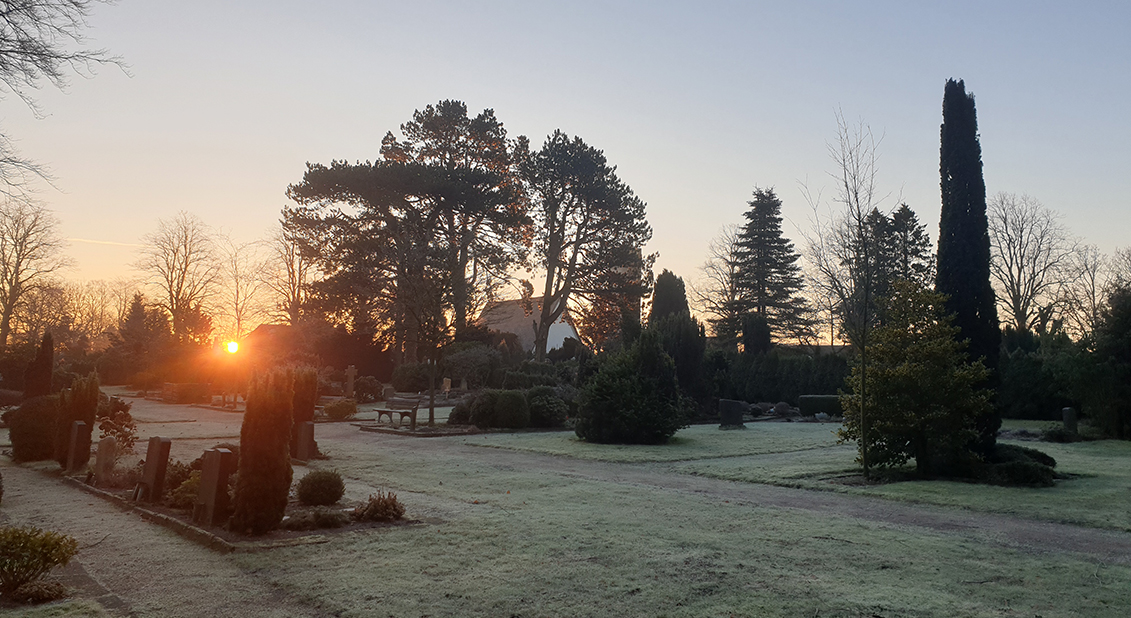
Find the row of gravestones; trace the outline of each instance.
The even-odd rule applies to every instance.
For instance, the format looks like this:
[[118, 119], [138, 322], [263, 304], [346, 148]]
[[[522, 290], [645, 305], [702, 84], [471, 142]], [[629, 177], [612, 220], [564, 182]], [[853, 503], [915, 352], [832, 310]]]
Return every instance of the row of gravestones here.
[[[235, 454], [227, 448], [214, 448], [203, 451], [200, 486], [193, 506], [192, 519], [194, 523], [211, 526], [220, 525], [229, 514], [228, 478], [235, 469], [237, 463]], [[171, 448], [171, 438], [151, 437], [148, 444], [141, 480], [134, 489], [132, 499], [136, 502], [156, 503], [164, 493], [164, 484]], [[111, 435], [99, 441], [94, 472], [96, 483], [100, 484], [112, 474], [116, 455], [116, 441]], [[298, 423], [297, 459], [304, 461], [312, 459], [317, 452], [313, 422]], [[72, 427], [71, 448], [68, 459], [68, 470], [73, 470], [75, 455], [82, 443], [81, 437], [84, 431], [88, 445], [90, 432], [83, 422], [75, 422]]]

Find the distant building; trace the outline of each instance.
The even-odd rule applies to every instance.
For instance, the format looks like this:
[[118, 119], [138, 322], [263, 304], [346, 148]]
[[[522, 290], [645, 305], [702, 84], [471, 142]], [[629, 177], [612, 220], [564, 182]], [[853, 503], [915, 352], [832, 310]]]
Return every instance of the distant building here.
[[[515, 334], [523, 351], [529, 352], [535, 347], [535, 328], [541, 313], [541, 303], [538, 299], [531, 302], [532, 311], [528, 313], [521, 299], [492, 302], [479, 314], [476, 324], [496, 331]], [[561, 347], [565, 339], [569, 337], [580, 340], [578, 333], [568, 319], [566, 311], [549, 329], [547, 343], [547, 350]]]

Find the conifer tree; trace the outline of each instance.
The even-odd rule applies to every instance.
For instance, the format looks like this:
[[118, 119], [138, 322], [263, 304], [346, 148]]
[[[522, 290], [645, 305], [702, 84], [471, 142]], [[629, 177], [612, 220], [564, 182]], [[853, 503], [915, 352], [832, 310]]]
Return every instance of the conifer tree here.
[[743, 214], [747, 221], [738, 236], [739, 282], [746, 311], [763, 315], [775, 338], [781, 339], [805, 331], [809, 325], [806, 315], [808, 309], [805, 301], [799, 294], [803, 285], [798, 253], [792, 242], [782, 236], [781, 202], [772, 189], [755, 188], [749, 209]]
[[[986, 199], [974, 98], [965, 92], [964, 82], [950, 79], [945, 86], [941, 132], [940, 166], [942, 195], [936, 281], [936, 291], [947, 295], [946, 310], [955, 316], [954, 325], [959, 328], [958, 340], [968, 339], [970, 359], [982, 359], [987, 368], [996, 370], [1001, 338], [996, 311], [994, 294], [990, 281], [990, 251]], [[990, 412], [977, 420], [979, 437], [976, 450], [985, 455], [993, 450], [1001, 417]]]
[[682, 279], [665, 268], [657, 278], [654, 285], [652, 307], [649, 317], [649, 324], [654, 325], [663, 318], [672, 315], [690, 315], [685, 286]]
[[234, 508], [230, 528], [235, 531], [259, 535], [276, 528], [283, 518], [293, 475], [290, 459], [289, 444], [292, 424], [293, 388], [293, 375], [291, 371], [273, 371], [266, 376], [253, 379], [249, 385], [246, 410], [241, 428], [239, 466]]

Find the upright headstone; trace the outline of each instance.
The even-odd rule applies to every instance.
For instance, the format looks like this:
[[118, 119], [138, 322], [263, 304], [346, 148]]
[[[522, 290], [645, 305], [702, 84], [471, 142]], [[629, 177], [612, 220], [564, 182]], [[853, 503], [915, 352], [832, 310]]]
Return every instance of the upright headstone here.
[[388, 401], [396, 396], [397, 391], [392, 385], [383, 387], [383, 400]]
[[296, 423], [295, 430], [297, 435], [296, 454], [295, 458], [301, 461], [308, 461], [314, 458], [317, 453], [317, 446], [314, 437], [314, 423], [309, 421]]
[[149, 441], [143, 470], [142, 479], [134, 493], [134, 499], [149, 502], [156, 502], [160, 500], [164, 491], [164, 484], [171, 446], [171, 439], [154, 436]]
[[98, 442], [95, 467], [95, 481], [96, 485], [102, 485], [109, 477], [113, 471], [116, 459], [116, 439], [112, 436], [107, 436]]
[[451, 391], [452, 385], [452, 381], [450, 377], [445, 377], [442, 381], [442, 392], [447, 393]]
[[72, 421], [71, 430], [68, 445], [67, 465], [66, 468], [67, 472], [72, 473], [77, 471], [89, 461], [91, 444], [91, 427], [82, 421]]
[[724, 399], [719, 399], [720, 428], [744, 428], [743, 419], [743, 414], [747, 406], [744, 402], [736, 400]]
[[202, 456], [201, 482], [193, 508], [193, 523], [214, 526], [222, 524], [229, 515], [228, 479], [236, 464], [236, 457], [228, 448], [207, 449]]
[[460, 386], [460, 390], [466, 392], [468, 389], [468, 385], [466, 377], [462, 378], [461, 377]]
[[1064, 407], [1062, 410], [1063, 423], [1065, 431], [1074, 434], [1078, 432], [1078, 427], [1077, 414], [1074, 408], [1070, 407]]
[[354, 398], [354, 383], [357, 372], [355, 365], [349, 365], [345, 372], [346, 377], [345, 398]]

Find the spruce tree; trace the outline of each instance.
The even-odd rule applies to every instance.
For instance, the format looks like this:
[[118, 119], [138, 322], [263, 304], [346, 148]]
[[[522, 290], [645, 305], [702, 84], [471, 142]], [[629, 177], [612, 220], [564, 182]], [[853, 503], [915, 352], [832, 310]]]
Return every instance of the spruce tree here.
[[[941, 132], [940, 166], [942, 195], [936, 281], [936, 291], [947, 296], [946, 311], [954, 316], [954, 325], [959, 329], [958, 340], [968, 339], [970, 360], [982, 359], [987, 368], [993, 370], [997, 367], [1001, 334], [998, 325], [994, 294], [990, 281], [990, 243], [986, 210], [986, 191], [983, 175], [974, 99], [972, 94], [966, 94], [963, 82], [950, 79], [945, 86]], [[1001, 420], [997, 413], [988, 413], [977, 420], [978, 439], [975, 449], [984, 455], [993, 450]]]
[[772, 189], [755, 188], [749, 209], [743, 214], [747, 221], [738, 236], [739, 253], [738, 258], [739, 283], [746, 312], [758, 313], [764, 317], [775, 338], [782, 338], [805, 330], [808, 326], [806, 302], [799, 294], [803, 286], [803, 280], [798, 262], [800, 255], [789, 240], [782, 236], [781, 202]]
[[663, 318], [670, 315], [690, 315], [684, 281], [666, 268], [656, 279], [654, 286], [651, 312], [649, 316], [649, 325], [655, 325]]

